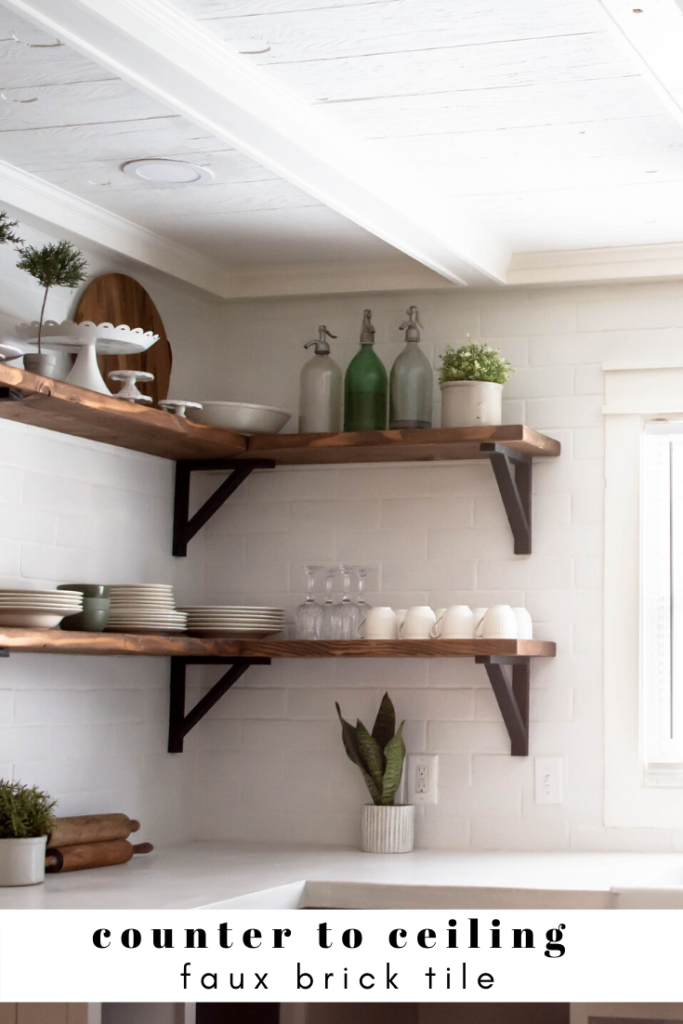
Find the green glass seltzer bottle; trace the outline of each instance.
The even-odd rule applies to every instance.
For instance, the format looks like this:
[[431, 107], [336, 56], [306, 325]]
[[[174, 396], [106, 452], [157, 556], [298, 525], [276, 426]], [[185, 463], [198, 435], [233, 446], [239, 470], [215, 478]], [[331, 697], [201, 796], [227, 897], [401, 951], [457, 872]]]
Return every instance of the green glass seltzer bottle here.
[[433, 371], [429, 361], [420, 347], [420, 323], [416, 306], [410, 306], [407, 312], [408, 318], [398, 329], [406, 331], [406, 346], [396, 359], [391, 370], [390, 383], [390, 406], [389, 425], [390, 429], [429, 429], [432, 425]]
[[347, 368], [344, 389], [344, 431], [357, 431], [384, 430], [387, 426], [387, 404], [388, 382], [386, 370], [373, 348], [375, 330], [371, 320], [371, 310], [365, 309], [360, 342], [360, 349]]

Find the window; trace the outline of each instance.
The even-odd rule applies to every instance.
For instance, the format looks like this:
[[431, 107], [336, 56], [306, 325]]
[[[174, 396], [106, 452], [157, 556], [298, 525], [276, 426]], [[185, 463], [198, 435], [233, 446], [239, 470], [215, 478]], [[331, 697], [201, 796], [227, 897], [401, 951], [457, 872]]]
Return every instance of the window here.
[[683, 576], [683, 365], [665, 358], [660, 361], [654, 344], [639, 366], [631, 361], [605, 367], [605, 484], [604, 587], [604, 674], [605, 826], [683, 828]]
[[641, 461], [641, 660], [641, 753], [647, 785], [683, 785], [683, 423], [650, 422], [645, 425]]

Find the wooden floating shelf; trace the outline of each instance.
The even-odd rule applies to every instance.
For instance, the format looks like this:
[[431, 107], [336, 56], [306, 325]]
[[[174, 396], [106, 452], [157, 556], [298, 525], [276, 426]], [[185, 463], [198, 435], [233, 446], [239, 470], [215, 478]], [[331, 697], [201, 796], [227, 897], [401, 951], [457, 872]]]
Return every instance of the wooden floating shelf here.
[[451, 657], [472, 658], [485, 656], [522, 658], [555, 656], [557, 646], [553, 642], [537, 640], [473, 640], [325, 641], [208, 639], [185, 636], [146, 635], [27, 629], [0, 627], [0, 647], [12, 653], [30, 653], [123, 656], [236, 658], [302, 658], [379, 657], [446, 658]]
[[219, 428], [194, 423], [163, 411], [132, 404], [6, 365], [0, 365], [0, 388], [13, 390], [21, 395], [20, 401], [0, 401], [0, 417], [173, 460], [269, 460], [278, 465], [299, 465], [480, 459], [489, 457], [481, 449], [481, 444], [497, 444], [530, 457], [557, 457], [560, 453], [560, 443], [523, 425], [464, 428], [440, 428], [428, 430], [397, 430], [320, 434], [270, 434], [249, 437]]
[[446, 461], [488, 458], [487, 454], [481, 449], [481, 444], [497, 444], [531, 457], [557, 457], [560, 453], [561, 447], [559, 442], [523, 425], [493, 427], [447, 428], [354, 432], [331, 434], [292, 434], [256, 435], [249, 438], [247, 451], [236, 459], [270, 459], [277, 465], [303, 465], [419, 461]]
[[59, 381], [46, 378], [15, 368], [0, 364], [0, 388], [12, 389], [22, 395], [19, 401], [0, 401], [0, 417], [27, 424], [172, 460], [233, 458], [246, 450], [247, 440], [243, 435], [213, 427], [197, 424], [158, 409], [150, 409]]

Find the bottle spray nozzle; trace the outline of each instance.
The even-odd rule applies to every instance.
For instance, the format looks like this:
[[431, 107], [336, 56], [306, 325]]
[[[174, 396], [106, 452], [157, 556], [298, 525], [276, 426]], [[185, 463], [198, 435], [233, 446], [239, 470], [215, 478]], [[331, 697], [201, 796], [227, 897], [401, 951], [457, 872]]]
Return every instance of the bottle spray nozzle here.
[[401, 330], [406, 330], [406, 341], [420, 341], [420, 332], [419, 328], [422, 328], [417, 307], [412, 304], [407, 311], [408, 320], [404, 321], [399, 328]]
[[311, 346], [315, 346], [315, 355], [326, 355], [330, 353], [330, 347], [325, 336], [335, 339], [338, 338], [330, 332], [325, 325], [320, 325], [318, 329], [319, 333], [318, 339], [314, 339], [304, 344], [304, 348], [307, 349]]
[[374, 339], [375, 329], [372, 323], [372, 313], [370, 309], [365, 309], [364, 311], [362, 328], [361, 333], [361, 344], [374, 344]]

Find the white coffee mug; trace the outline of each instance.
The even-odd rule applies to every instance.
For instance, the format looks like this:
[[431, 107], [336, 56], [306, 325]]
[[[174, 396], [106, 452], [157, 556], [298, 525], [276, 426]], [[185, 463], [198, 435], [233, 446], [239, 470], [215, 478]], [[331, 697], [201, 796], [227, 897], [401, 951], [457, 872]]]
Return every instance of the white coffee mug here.
[[533, 639], [533, 627], [531, 615], [526, 608], [520, 607], [516, 607], [512, 609], [517, 621], [517, 638], [527, 640]]
[[407, 609], [394, 609], [397, 620], [399, 634], [407, 613]]
[[371, 607], [365, 619], [358, 628], [359, 636], [369, 640], [394, 640], [398, 638], [398, 625], [396, 615], [391, 607]]
[[474, 633], [475, 637], [480, 638], [482, 637], [483, 623], [484, 618], [488, 609], [483, 607], [476, 607], [472, 609], [474, 620]]
[[[475, 624], [473, 612], [469, 606], [456, 605], [448, 608], [445, 612], [440, 623], [436, 622], [439, 629], [438, 635], [443, 639], [462, 639], [474, 637], [474, 628]], [[435, 636], [434, 629], [431, 636]]]
[[430, 633], [431, 637], [434, 638], [441, 636], [442, 630], [442, 621], [447, 609], [445, 608], [438, 608], [435, 610], [436, 622]]
[[400, 630], [399, 634], [402, 639], [429, 639], [431, 631], [436, 622], [436, 617], [434, 612], [429, 606], [413, 606], [408, 610], [405, 618]]
[[482, 625], [482, 636], [487, 639], [515, 639], [517, 635], [517, 619], [510, 605], [497, 605], [489, 608], [484, 617]]

